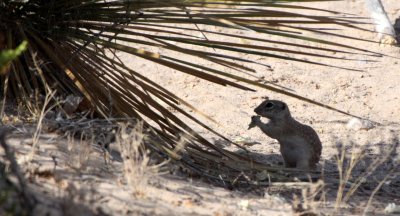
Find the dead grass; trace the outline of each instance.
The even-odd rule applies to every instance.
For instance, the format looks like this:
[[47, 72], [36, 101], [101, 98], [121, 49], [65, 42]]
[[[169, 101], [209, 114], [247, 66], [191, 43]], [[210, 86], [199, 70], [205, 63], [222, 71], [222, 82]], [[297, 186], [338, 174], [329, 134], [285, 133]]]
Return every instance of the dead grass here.
[[41, 134], [43, 126], [43, 121], [47, 113], [51, 110], [56, 106], [59, 104], [57, 103], [49, 107], [49, 103], [53, 100], [56, 93], [56, 91], [49, 91], [44, 100], [43, 105], [40, 110], [40, 113], [35, 114], [33, 113], [32, 112], [33, 116], [37, 116], [37, 124], [35, 132], [33, 135], [32, 140], [32, 150], [28, 157], [29, 164], [33, 159], [35, 154], [36, 149], [39, 148], [38, 144], [39, 138]]
[[[357, 215], [365, 215], [372, 214], [377, 208], [374, 200], [379, 199], [382, 206], [382, 192], [388, 189], [388, 183], [399, 175], [395, 168], [400, 163], [396, 158], [396, 148], [398, 149], [398, 138], [393, 138], [387, 142], [382, 141], [383, 148], [377, 153], [373, 152], [373, 157], [368, 153], [371, 147], [376, 147], [374, 143], [363, 145], [358, 145], [350, 139], [343, 141], [339, 140], [337, 147], [337, 153], [334, 159], [328, 159], [332, 166], [336, 166], [337, 170], [330, 169], [324, 170], [321, 180], [314, 182], [272, 182], [267, 186], [261, 186], [257, 189], [263, 191], [268, 190], [271, 197], [285, 197], [282, 205], [290, 203], [293, 212], [297, 215], [317, 215], [327, 212], [332, 215], [345, 214], [349, 213], [351, 208], [357, 208]], [[132, 200], [146, 203], [150, 200], [162, 200], [160, 191], [168, 191], [179, 197], [179, 191], [172, 192], [162, 186], [155, 186], [153, 179], [161, 179], [161, 173], [160, 169], [163, 164], [156, 162], [146, 144], [147, 136], [142, 123], [131, 125], [120, 125], [115, 133], [117, 146], [121, 154], [123, 161], [120, 168], [121, 173], [125, 180], [121, 182], [120, 179], [111, 182], [119, 189], [126, 192]], [[95, 184], [88, 184], [67, 176], [59, 177], [56, 170], [52, 171], [58, 180], [68, 179], [68, 187], [62, 188], [61, 211], [71, 215], [84, 212], [91, 214], [96, 211], [90, 206], [95, 205], [100, 189], [99, 185], [109, 181], [103, 177], [89, 177], [96, 180]], [[90, 154], [94, 150], [93, 145], [98, 142], [94, 141], [95, 134], [85, 136], [81, 132], [81, 137], [69, 135], [65, 141], [65, 161], [61, 162], [58, 157], [59, 164], [56, 169], [63, 169], [63, 163], [74, 171], [67, 175], [89, 176], [102, 170], [100, 169], [89, 169], [93, 166], [103, 166], [104, 164], [89, 162], [93, 157], [97, 157], [101, 154], [100, 149], [96, 147], [100, 154]], [[274, 201], [255, 191], [249, 191], [238, 186], [234, 191], [242, 192], [241, 196], [233, 197], [235, 208], [230, 208], [229, 212], [234, 212], [236, 207], [243, 213], [255, 214], [259, 206], [253, 203], [257, 200], [268, 203]], [[205, 191], [197, 190], [189, 193], [199, 194], [193, 203], [188, 206], [184, 205], [187, 194], [182, 198], [174, 201], [171, 205], [178, 205], [182, 208], [192, 208], [206, 201], [201, 198]], [[177, 155], [187, 153], [182, 148], [188, 140], [182, 137], [181, 144], [176, 147], [174, 151]], [[116, 173], [115, 161], [110, 164], [107, 172]], [[92, 127], [105, 126], [105, 122], [101, 122], [96, 126], [96, 121], [89, 121]], [[174, 173], [188, 179], [189, 175], [184, 172]], [[217, 189], [214, 185], [208, 184], [207, 188], [212, 191]], [[216, 204], [225, 202], [225, 198], [216, 200]], [[366, 185], [372, 188], [367, 192], [363, 189]], [[43, 149], [45, 145], [40, 144], [43, 139], [37, 140]], [[67, 210], [73, 205], [74, 211]], [[278, 188], [276, 192], [271, 192], [274, 188]], [[191, 177], [195, 180], [202, 180], [195, 177]], [[36, 161], [40, 155], [36, 155]], [[109, 195], [106, 199], [112, 199]]]
[[159, 168], [165, 164], [163, 163], [156, 165], [151, 164], [149, 155], [150, 151], [144, 147], [144, 143], [145, 135], [143, 131], [143, 122], [139, 122], [131, 129], [125, 124], [121, 126], [117, 133], [116, 138], [123, 160], [124, 174], [126, 180], [128, 184], [131, 188], [134, 196], [137, 197], [145, 197], [148, 192], [149, 188], [148, 183], [150, 179], [155, 177], [155, 176], [159, 175]]
[[68, 157], [67, 164], [72, 168], [76, 170], [84, 170], [87, 168], [90, 154], [92, 150], [91, 147], [92, 140], [86, 140], [81, 135], [81, 139], [77, 140], [71, 135], [72, 134], [68, 135], [68, 145], [67, 149], [68, 151], [67, 155]]
[[[376, 150], [375, 144], [369, 143], [361, 146], [354, 141], [348, 141], [347, 144], [340, 141], [337, 145], [337, 153], [335, 157], [338, 178], [338, 186], [336, 190], [336, 199], [334, 207], [336, 213], [339, 214], [342, 208], [348, 207], [350, 203], [354, 203], [352, 198], [356, 197], [356, 193], [365, 185], [371, 186], [371, 190], [368, 197], [367, 195], [363, 200], [366, 204], [363, 207], [363, 215], [367, 214], [372, 204], [372, 201], [377, 192], [381, 189], [383, 185], [388, 183], [390, 179], [397, 179], [400, 171], [398, 168], [400, 165], [399, 161], [395, 159], [396, 157], [399, 145], [399, 139], [396, 134], [392, 134], [391, 137], [385, 145], [378, 150], [378, 154], [371, 157], [368, 153], [371, 148], [375, 148]], [[331, 175], [327, 181], [333, 182], [335, 181], [334, 176]], [[360, 199], [359, 197], [354, 199]]]
[[[322, 170], [322, 180], [315, 182], [306, 182], [282, 183], [270, 182], [268, 187], [272, 188], [280, 185], [285, 187], [281, 192], [288, 191], [291, 195], [289, 200], [295, 213], [299, 215], [317, 215], [326, 209], [334, 208], [328, 211], [334, 214], [343, 214], [351, 203], [364, 203], [359, 213], [367, 216], [373, 208], [373, 201], [375, 197], [388, 182], [400, 173], [394, 168], [399, 165], [399, 160], [395, 160], [399, 143], [399, 138], [393, 134], [391, 139], [385, 144], [385, 148], [380, 148], [378, 156], [371, 158], [367, 151], [375, 144], [369, 143], [362, 145], [350, 139], [345, 141], [338, 139], [336, 146], [337, 152], [333, 161], [338, 170]], [[148, 183], [160, 175], [160, 169], [165, 163], [158, 164], [152, 161], [151, 150], [146, 148], [146, 141], [149, 135], [145, 133], [143, 123], [139, 122], [133, 125], [123, 124], [118, 126], [107, 123], [81, 119], [76, 122], [72, 121], [68, 127], [71, 131], [67, 137], [66, 165], [78, 173], [84, 173], [91, 164], [89, 162], [93, 145], [97, 145], [100, 139], [107, 143], [102, 144], [101, 149], [108, 153], [103, 147], [115, 136], [123, 161], [123, 172], [126, 183], [129, 187], [134, 198], [147, 200], [151, 196], [155, 195], [153, 186]], [[67, 188], [61, 207], [62, 212], [72, 215], [78, 212], [93, 212], [85, 205], [93, 201], [85, 191], [71, 183], [71, 186]], [[40, 113], [32, 141], [32, 147], [28, 158], [32, 161], [39, 146], [43, 125], [44, 116], [52, 107], [45, 109], [48, 105], [49, 99], [53, 97], [54, 93], [47, 95]], [[186, 154], [185, 145], [190, 142], [189, 137], [183, 135], [172, 152], [180, 158], [182, 154]], [[357, 193], [365, 183], [374, 186], [368, 195], [361, 198]], [[332, 199], [326, 196], [335, 194], [335, 199], [332, 207]], [[391, 168], [379, 169], [386, 164], [391, 164]], [[68, 210], [68, 206], [74, 206], [77, 208], [72, 211]], [[95, 128], [99, 128], [101, 132], [96, 132]], [[245, 211], [250, 211], [246, 208], [241, 209]], [[252, 182], [251, 178], [245, 181]], [[157, 197], [151, 197], [151, 199], [157, 199]], [[113, 128], [118, 128], [116, 132]]]

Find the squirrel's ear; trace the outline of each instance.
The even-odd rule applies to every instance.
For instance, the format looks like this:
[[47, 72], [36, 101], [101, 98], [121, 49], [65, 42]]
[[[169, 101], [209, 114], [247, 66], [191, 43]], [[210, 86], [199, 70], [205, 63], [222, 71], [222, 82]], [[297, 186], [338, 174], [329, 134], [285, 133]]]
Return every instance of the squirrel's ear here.
[[282, 110], [285, 110], [287, 106], [284, 102], [282, 105]]

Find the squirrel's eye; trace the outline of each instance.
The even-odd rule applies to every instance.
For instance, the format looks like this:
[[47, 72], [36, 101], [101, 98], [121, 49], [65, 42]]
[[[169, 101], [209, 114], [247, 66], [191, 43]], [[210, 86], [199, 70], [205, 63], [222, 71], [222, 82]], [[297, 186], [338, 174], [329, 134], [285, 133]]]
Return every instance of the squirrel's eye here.
[[267, 109], [271, 109], [274, 105], [272, 102], [268, 102], [265, 106]]

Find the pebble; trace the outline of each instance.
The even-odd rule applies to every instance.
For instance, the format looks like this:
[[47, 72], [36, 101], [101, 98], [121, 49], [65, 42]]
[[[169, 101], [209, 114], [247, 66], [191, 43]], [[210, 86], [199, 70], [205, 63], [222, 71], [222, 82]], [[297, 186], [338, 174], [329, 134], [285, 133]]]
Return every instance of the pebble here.
[[357, 118], [353, 118], [349, 120], [346, 126], [346, 128], [358, 131], [361, 130], [369, 130], [375, 127], [373, 123], [371, 121]]

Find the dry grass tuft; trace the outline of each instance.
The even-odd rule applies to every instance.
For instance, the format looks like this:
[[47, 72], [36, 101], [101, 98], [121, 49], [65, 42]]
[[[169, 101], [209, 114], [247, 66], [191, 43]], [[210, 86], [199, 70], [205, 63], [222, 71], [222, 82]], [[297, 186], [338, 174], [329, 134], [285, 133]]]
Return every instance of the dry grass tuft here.
[[74, 135], [68, 135], [68, 149], [67, 147], [68, 153], [68, 160], [67, 162], [70, 167], [76, 170], [85, 170], [87, 167], [91, 150], [91, 142], [87, 140], [85, 140], [83, 136], [81, 139], [77, 140], [72, 136]]
[[124, 174], [128, 184], [132, 189], [134, 197], [145, 197], [149, 189], [148, 184], [149, 180], [155, 176], [159, 175], [159, 168], [165, 164], [163, 163], [156, 165], [152, 165], [150, 161], [149, 152], [144, 146], [144, 142], [146, 134], [144, 134], [143, 129], [143, 122], [138, 122], [131, 131], [127, 124], [121, 126], [117, 133], [116, 138], [117, 143], [118, 143], [123, 160]]
[[[368, 201], [364, 207], [363, 215], [367, 214], [369, 208], [376, 193], [386, 184], [390, 184], [390, 180], [396, 180], [398, 177], [400, 164], [396, 157], [399, 145], [399, 138], [393, 135], [387, 143], [383, 143], [362, 145], [358, 145], [354, 142], [351, 142], [347, 145], [338, 142], [337, 149], [337, 153], [335, 158], [337, 167], [336, 175], [338, 175], [336, 199], [334, 209], [338, 213], [351, 202], [353, 197], [360, 193], [364, 194], [367, 192]], [[378, 148], [378, 153], [374, 154], [368, 153], [372, 150]], [[336, 177], [332, 175], [325, 181], [333, 181]], [[371, 188], [367, 190], [363, 188]]]
[[[32, 138], [32, 150], [29, 155], [28, 158], [29, 163], [33, 160], [35, 153], [36, 149], [39, 148], [38, 145], [39, 139], [42, 131], [43, 125], [43, 121], [47, 113], [54, 108], [57, 104], [48, 107], [51, 101], [54, 100], [54, 96], [56, 93], [56, 91], [49, 91], [44, 100], [43, 105], [40, 112], [36, 113], [37, 119], [37, 126]], [[34, 112], [31, 114], [35, 116]]]

